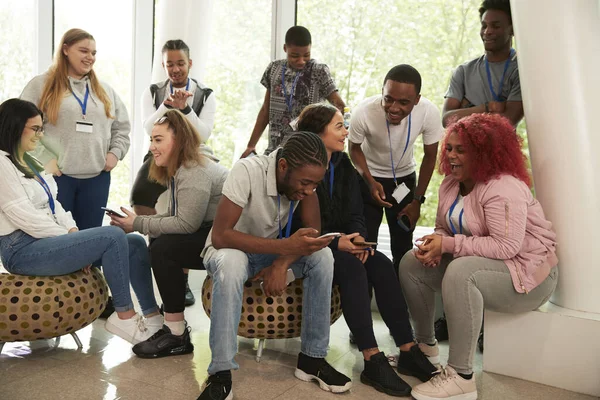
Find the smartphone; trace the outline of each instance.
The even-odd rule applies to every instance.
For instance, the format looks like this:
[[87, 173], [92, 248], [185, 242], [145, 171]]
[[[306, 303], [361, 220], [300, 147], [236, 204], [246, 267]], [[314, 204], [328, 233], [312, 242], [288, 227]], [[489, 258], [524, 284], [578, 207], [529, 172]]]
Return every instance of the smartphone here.
[[316, 239], [318, 239], [332, 237], [338, 237], [342, 236], [342, 234], [338, 232], [330, 232], [332, 233], [328, 233], [320, 236]]
[[402, 229], [407, 232], [410, 232], [412, 227], [411, 228], [411, 223], [409, 217], [406, 215], [404, 214], [400, 216], [397, 221], [398, 224], [401, 228]]
[[376, 246], [377, 244], [377, 242], [360, 241], [358, 242], [353, 242], [354, 245], [363, 246]]
[[122, 218], [126, 218], [127, 216], [120, 213], [111, 209], [105, 207], [101, 207], [101, 209], [105, 211], [108, 215], [112, 216], [116, 216]]

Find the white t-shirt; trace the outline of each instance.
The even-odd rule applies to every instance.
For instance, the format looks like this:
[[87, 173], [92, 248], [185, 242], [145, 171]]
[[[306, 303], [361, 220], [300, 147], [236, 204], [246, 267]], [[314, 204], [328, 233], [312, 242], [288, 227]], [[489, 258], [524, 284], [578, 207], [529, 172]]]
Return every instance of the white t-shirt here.
[[[416, 163], [413, 153], [414, 143], [419, 134], [423, 134], [423, 143], [427, 145], [434, 144], [440, 141], [444, 132], [439, 111], [435, 105], [422, 96], [419, 102], [413, 109], [411, 113], [411, 129], [409, 141], [406, 147], [409, 116], [405, 117], [399, 125], [390, 125], [390, 139], [388, 139], [388, 133], [385, 112], [382, 105], [382, 95], [376, 95], [361, 102], [353, 111], [349, 132], [349, 141], [355, 144], [360, 144], [366, 159], [369, 170], [374, 177], [385, 178], [393, 178], [390, 155], [390, 140], [397, 178], [407, 176], [415, 171]], [[405, 146], [406, 150], [403, 156]]]
[[464, 208], [464, 197], [459, 194], [457, 198], [456, 205], [450, 208], [446, 216], [446, 221], [449, 227], [455, 226], [456, 234], [461, 234], [467, 236], [473, 236], [467, 225], [466, 217], [463, 212]]

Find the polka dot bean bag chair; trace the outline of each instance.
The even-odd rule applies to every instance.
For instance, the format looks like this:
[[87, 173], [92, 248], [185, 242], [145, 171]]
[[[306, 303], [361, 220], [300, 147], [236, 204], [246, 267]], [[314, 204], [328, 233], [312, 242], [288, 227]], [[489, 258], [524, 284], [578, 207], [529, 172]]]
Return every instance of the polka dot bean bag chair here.
[[[269, 339], [296, 338], [301, 336], [303, 285], [303, 279], [297, 279], [289, 285], [281, 296], [273, 297], [266, 297], [258, 281], [247, 281], [244, 288], [242, 309], [240, 321], [238, 328], [238, 335], [246, 338]], [[202, 286], [202, 301], [205, 312], [210, 318], [211, 310], [212, 286], [212, 278], [208, 275]], [[338, 286], [333, 286], [332, 293], [330, 315], [332, 324], [340, 317], [342, 313], [340, 296]]]
[[98, 268], [92, 268], [89, 275], [81, 271], [66, 275], [49, 277], [27, 276], [11, 274], [0, 274], [0, 342], [28, 341], [53, 338], [67, 334], [71, 334], [95, 321], [105, 308], [108, 298], [108, 288], [103, 275]]

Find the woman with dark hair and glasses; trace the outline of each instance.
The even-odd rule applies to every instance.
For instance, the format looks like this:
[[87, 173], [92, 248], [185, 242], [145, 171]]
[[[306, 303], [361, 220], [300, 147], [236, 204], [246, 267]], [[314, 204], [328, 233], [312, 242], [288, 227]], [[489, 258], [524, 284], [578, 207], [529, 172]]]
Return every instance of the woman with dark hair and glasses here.
[[431, 362], [438, 363], [439, 355], [437, 349], [414, 341], [406, 303], [392, 263], [384, 254], [371, 248], [369, 243], [365, 244], [367, 237], [367, 230], [363, 213], [363, 205], [357, 173], [344, 149], [348, 132], [344, 126], [342, 114], [334, 106], [324, 103], [306, 106], [298, 118], [298, 130], [317, 133], [324, 143], [329, 160], [327, 173], [317, 188], [321, 217], [322, 233], [339, 232], [342, 236], [333, 240], [330, 245], [335, 260], [333, 282], [340, 287], [342, 309], [347, 323], [364, 358], [364, 368], [360, 381], [392, 396], [408, 396], [411, 390], [410, 386], [400, 378], [389, 364], [388, 359], [379, 349], [374, 333], [370, 305], [369, 286], [373, 287], [380, 313], [399, 349], [397, 368], [400, 373], [415, 376], [424, 382], [430, 379], [437, 368]]
[[169, 205], [167, 213], [154, 215], [137, 215], [123, 208], [125, 219], [111, 214], [111, 224], [121, 227], [125, 232], [137, 231], [151, 237], [149, 249], [152, 268], [164, 305], [164, 326], [149, 339], [133, 347], [134, 354], [144, 358], [152, 358], [190, 353], [194, 350], [184, 317], [186, 279], [183, 268], [204, 269], [201, 253], [211, 228], [228, 170], [203, 154], [200, 149], [200, 135], [190, 121], [179, 110], [169, 110], [156, 122], [152, 130], [150, 150], [153, 157], [149, 170], [150, 179], [167, 187], [169, 195]]
[[135, 312], [130, 293], [130, 282], [141, 305], [143, 314], [152, 320], [160, 317], [153, 291], [148, 256], [143, 238], [138, 235], [127, 235], [120, 229], [113, 227], [100, 227], [79, 231], [70, 213], [65, 211], [57, 198], [57, 185], [52, 175], [46, 173], [39, 161], [27, 153], [34, 151], [44, 134], [43, 113], [32, 103], [18, 99], [9, 99], [0, 105], [0, 189], [0, 256], [3, 266], [11, 273], [23, 275], [51, 276], [62, 275], [86, 268], [93, 264], [102, 265], [106, 279], [111, 290], [116, 311], [107, 320], [105, 329], [134, 344], [149, 338], [156, 331], [147, 325], [147, 320]]

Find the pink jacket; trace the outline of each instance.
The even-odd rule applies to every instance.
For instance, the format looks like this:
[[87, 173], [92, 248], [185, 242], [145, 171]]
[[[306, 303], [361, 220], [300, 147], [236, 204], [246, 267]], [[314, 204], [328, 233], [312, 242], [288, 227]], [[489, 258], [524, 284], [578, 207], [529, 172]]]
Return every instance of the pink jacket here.
[[442, 235], [442, 252], [451, 254], [455, 257], [470, 256], [477, 256], [504, 261], [510, 272], [515, 290], [520, 293], [528, 293], [546, 279], [552, 267], [558, 264], [556, 253], [556, 236], [552, 229], [552, 224], [545, 217], [541, 205], [532, 195], [527, 185], [513, 176], [503, 175], [486, 183], [477, 183], [471, 193], [464, 197], [464, 217], [473, 236], [468, 237], [461, 234], [452, 235], [446, 220], [447, 214], [459, 191], [459, 182], [451, 176], [446, 176], [439, 189], [439, 203], [437, 212], [435, 233]]

